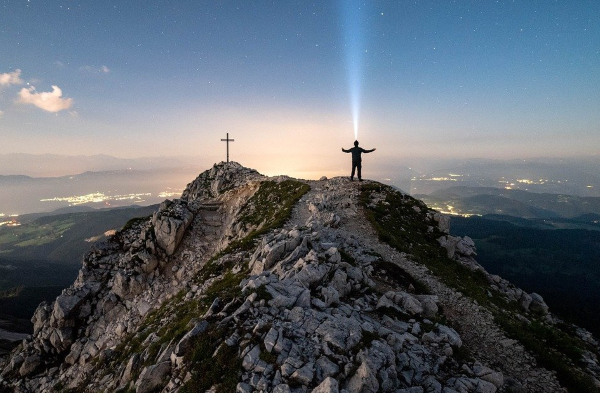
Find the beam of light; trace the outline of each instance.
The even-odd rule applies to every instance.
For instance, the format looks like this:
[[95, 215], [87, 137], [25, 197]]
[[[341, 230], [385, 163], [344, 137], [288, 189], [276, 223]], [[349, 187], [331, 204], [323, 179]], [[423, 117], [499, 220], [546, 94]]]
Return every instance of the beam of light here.
[[345, 45], [346, 65], [351, 108], [355, 140], [358, 140], [358, 133], [360, 112], [363, 58], [365, 52], [363, 40], [363, 23], [361, 19], [361, 14], [365, 11], [360, 8], [366, 6], [362, 2], [354, 0], [341, 0]]

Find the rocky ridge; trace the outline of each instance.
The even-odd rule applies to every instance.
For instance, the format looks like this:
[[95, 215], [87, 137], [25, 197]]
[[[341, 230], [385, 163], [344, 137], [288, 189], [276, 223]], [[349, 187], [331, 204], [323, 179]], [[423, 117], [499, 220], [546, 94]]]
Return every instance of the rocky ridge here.
[[[539, 356], [509, 334], [514, 323], [556, 330], [562, 322], [551, 314], [540, 295], [526, 293], [499, 277], [488, 274], [476, 261], [473, 241], [448, 235], [448, 219], [410, 197], [374, 182], [366, 182], [362, 187], [341, 178], [306, 183], [285, 177], [267, 178], [236, 163], [220, 163], [190, 183], [179, 201], [165, 201], [153, 216], [128, 223], [124, 229], [86, 254], [78, 279], [51, 304], [41, 304], [33, 317], [35, 332], [0, 365], [2, 388], [19, 392], [88, 391], [184, 392], [195, 391], [228, 392], [386, 392], [407, 393], [430, 392], [565, 391], [565, 386], [599, 385], [598, 342], [586, 331], [572, 326], [572, 342], [581, 347], [577, 363], [565, 357], [573, 374], [585, 380], [578, 385], [565, 378], [563, 369], [551, 370], [538, 364]], [[458, 280], [477, 279], [478, 287], [458, 287], [438, 273], [439, 266], [422, 263], [426, 259], [464, 268]], [[395, 211], [402, 214], [393, 222]]]

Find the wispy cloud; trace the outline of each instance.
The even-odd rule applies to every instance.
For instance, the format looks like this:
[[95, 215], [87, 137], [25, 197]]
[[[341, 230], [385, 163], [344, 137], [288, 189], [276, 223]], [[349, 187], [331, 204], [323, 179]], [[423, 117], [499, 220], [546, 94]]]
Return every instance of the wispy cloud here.
[[4, 112], [0, 110], [0, 118], [2, 118], [4, 114]]
[[37, 92], [33, 86], [26, 88], [22, 88], [19, 94], [19, 103], [34, 105], [39, 108], [49, 112], [56, 112], [70, 108], [73, 103], [73, 98], [62, 98], [62, 91], [58, 86], [52, 85], [52, 92]]
[[110, 69], [105, 65], [100, 66], [100, 67], [88, 65], [80, 67], [81, 71], [93, 74], [106, 74], [110, 72]]
[[15, 71], [7, 73], [4, 73], [0, 74], [0, 86], [10, 85], [17, 84], [22, 84], [23, 82], [24, 81], [20, 78], [21, 72], [20, 68], [15, 70]]

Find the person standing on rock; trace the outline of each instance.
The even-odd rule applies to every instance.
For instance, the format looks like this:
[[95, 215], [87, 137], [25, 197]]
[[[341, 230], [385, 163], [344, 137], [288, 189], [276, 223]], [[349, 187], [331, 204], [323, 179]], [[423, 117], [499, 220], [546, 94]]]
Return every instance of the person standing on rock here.
[[358, 146], [359, 142], [356, 140], [354, 143], [354, 147], [350, 149], [344, 149], [342, 146], [342, 151], [346, 153], [352, 153], [352, 169], [350, 179], [352, 182], [355, 174], [355, 170], [357, 170], [358, 180], [362, 182], [361, 171], [361, 164], [362, 160], [361, 155], [363, 153], [368, 153], [372, 152], [376, 150], [376, 148], [370, 149], [371, 150], [366, 150]]

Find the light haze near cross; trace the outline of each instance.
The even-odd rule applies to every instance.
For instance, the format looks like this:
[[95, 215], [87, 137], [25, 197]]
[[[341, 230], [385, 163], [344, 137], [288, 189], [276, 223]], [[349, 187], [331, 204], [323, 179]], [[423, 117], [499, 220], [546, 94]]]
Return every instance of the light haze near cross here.
[[122, 157], [195, 155], [208, 162], [225, 160], [225, 144], [219, 140], [230, 134], [230, 159], [268, 174], [339, 174], [349, 171], [348, 157], [339, 152], [340, 146], [351, 146], [357, 131], [360, 145], [379, 149], [365, 160], [364, 171], [408, 157], [484, 157], [493, 158], [568, 157], [600, 154], [600, 1], [419, 1], [357, 2], [353, 1], [293, 2], [99, 1], [4, 1], [0, 5], [0, 135], [3, 153], [105, 154]]

